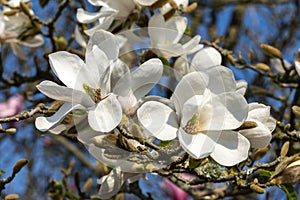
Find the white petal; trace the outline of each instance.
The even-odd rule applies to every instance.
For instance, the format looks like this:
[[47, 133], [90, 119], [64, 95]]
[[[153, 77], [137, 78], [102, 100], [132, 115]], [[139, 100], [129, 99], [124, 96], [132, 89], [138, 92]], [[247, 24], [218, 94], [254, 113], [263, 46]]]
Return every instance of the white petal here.
[[77, 15], [76, 13], [77, 18], [80, 23], [89, 23], [93, 22], [102, 17], [106, 17], [111, 15], [115, 13], [116, 11], [112, 9], [110, 10], [103, 10], [102, 8], [100, 12], [91, 13], [86, 11], [81, 8], [78, 8], [77, 11]]
[[86, 145], [90, 143], [92, 138], [96, 137], [97, 136], [104, 134], [100, 132], [97, 132], [92, 129], [88, 126], [85, 127], [85, 128], [79, 131], [78, 130], [77, 138], [80, 142]]
[[87, 44], [83, 36], [80, 32], [78, 26], [76, 26], [75, 29], [75, 37], [76, 41], [80, 46], [85, 47], [86, 47]]
[[248, 115], [247, 120], [251, 121], [252, 120], [256, 120], [262, 122], [263, 124], [267, 122], [269, 120], [270, 112], [270, 106], [267, 106], [263, 104], [259, 103], [250, 103], [249, 106], [249, 111]]
[[221, 64], [222, 60], [221, 54], [215, 49], [212, 47], [208, 47], [202, 49], [195, 54], [191, 63], [191, 67], [198, 71], [207, 69], [213, 66], [216, 66]]
[[135, 70], [131, 73], [131, 88], [137, 100], [141, 99], [140, 98], [145, 96], [154, 86], [160, 79], [162, 75], [163, 71], [163, 65], [161, 61], [158, 59], [154, 58], [145, 62]]
[[121, 187], [125, 181], [123, 172], [122, 172], [120, 167], [116, 167], [118, 168], [114, 168], [107, 176], [102, 177], [99, 181], [100, 185], [101, 184], [99, 192], [101, 199], [108, 199], [112, 197], [118, 193]]
[[91, 99], [89, 96], [82, 92], [77, 90], [73, 90], [73, 89], [67, 87], [61, 86], [51, 81], [44, 81], [35, 87], [40, 91], [47, 96], [53, 99], [59, 100], [67, 102], [71, 102], [74, 104], [80, 104], [84, 106], [85, 107], [89, 107], [94, 105], [95, 104]]
[[98, 20], [99, 24], [96, 25], [89, 29], [84, 31], [87, 35], [91, 37], [96, 31], [101, 30], [105, 30], [109, 29], [109, 28], [113, 22], [114, 20], [114, 16], [107, 16], [109, 17], [105, 17]]
[[257, 124], [257, 127], [249, 129], [240, 130], [239, 132], [244, 136], [250, 141], [252, 147], [257, 148], [263, 148], [270, 144], [271, 138], [272, 140], [272, 135], [269, 129], [265, 125], [260, 122], [255, 120], [254, 122]]
[[102, 50], [106, 55], [108, 59], [114, 61], [118, 58], [119, 52], [119, 46], [120, 46], [116, 37], [111, 33], [107, 31], [101, 30], [99, 30], [95, 32], [90, 39], [87, 46], [87, 52], [90, 52], [93, 48], [94, 45], [98, 46], [98, 48]]
[[113, 130], [120, 122], [122, 118], [122, 110], [121, 106], [116, 97], [114, 94], [110, 94], [108, 97], [96, 104], [96, 105], [93, 109], [89, 111], [88, 118], [90, 126], [96, 131], [105, 132], [109, 132]]
[[274, 117], [269, 117], [268, 121], [264, 123], [265, 127], [266, 125], [270, 131], [271, 132], [273, 132], [276, 127], [277, 122], [276, 119], [272, 118]]
[[[69, 53], [64, 51], [59, 51], [61, 52], [56, 52], [49, 55], [49, 60], [51, 67], [55, 74], [67, 87], [71, 88], [75, 88], [76, 82], [79, 80], [80, 76], [78, 73], [81, 69], [85, 67], [85, 64], [82, 59], [77, 56], [77, 55]], [[83, 77], [81, 78], [86, 80], [89, 78], [87, 77]]]
[[175, 76], [177, 80], [181, 80], [181, 78], [185, 75], [190, 72], [189, 66], [189, 62], [187, 58], [186, 54], [183, 54], [183, 55], [177, 58], [174, 64], [174, 70]]
[[135, 0], [137, 3], [143, 6], [150, 6], [159, 0]]
[[299, 61], [295, 61], [295, 67], [298, 74], [300, 77], [300, 62]]
[[232, 166], [237, 164], [247, 159], [248, 155], [248, 151], [250, 147], [250, 144], [247, 138], [236, 132], [232, 131], [223, 131], [221, 135], [218, 140], [214, 150], [210, 155], [215, 161], [224, 166]]
[[30, 40], [23, 41], [20, 43], [29, 47], [34, 47], [32, 48], [37, 47], [43, 45], [44, 43], [43, 37], [40, 35], [35, 35], [35, 36], [29, 39]]
[[[275, 58], [271, 58], [270, 60], [270, 64], [273, 68], [280, 73], [285, 73], [285, 71], [280, 60], [281, 59]], [[292, 65], [288, 61], [284, 60], [284, 64], [287, 69], [290, 69]]]
[[245, 95], [247, 89], [247, 85], [248, 85], [246, 81], [242, 80], [238, 80], [237, 82], [236, 80], [236, 92], [241, 93], [239, 94]]
[[64, 103], [55, 114], [49, 117], [37, 117], [35, 121], [35, 125], [38, 130], [42, 131], [46, 131], [52, 128], [63, 120], [65, 116], [75, 109], [85, 109], [80, 105], [74, 105], [71, 103]]
[[195, 95], [202, 95], [208, 84], [208, 80], [209, 80], [206, 74], [199, 72], [191, 72], [183, 77], [176, 87], [173, 94], [171, 98], [174, 102], [175, 107], [176, 111], [179, 115], [179, 117], [182, 110], [183, 106], [183, 105], [188, 99]]
[[172, 57], [176, 57], [181, 55], [185, 53], [183, 48], [181, 44], [176, 43], [174, 44], [156, 44], [156, 46], [152, 46], [151, 49], [151, 51], [155, 53], [157, 56], [162, 57], [168, 59]]
[[150, 18], [148, 26], [148, 31], [151, 42], [152, 45], [155, 46], [158, 44], [164, 44], [166, 40], [166, 30], [164, 26], [165, 25], [165, 21], [162, 15], [160, 14], [155, 14]]
[[141, 123], [143, 127], [149, 131], [152, 135], [160, 140], [171, 140], [175, 138], [176, 138], [178, 126], [177, 117], [174, 111], [169, 107], [159, 102], [153, 101], [149, 101], [145, 103], [138, 109], [137, 114], [139, 122]]
[[216, 94], [220, 94], [224, 92], [235, 92], [236, 90], [236, 83], [232, 70], [229, 69], [229, 68], [222, 66], [214, 66], [216, 67], [212, 67], [204, 71], [204, 73], [208, 74], [210, 79], [209, 78], [209, 83], [207, 87], [214, 93]]
[[[81, 76], [88, 77], [88, 78], [89, 81], [84, 83], [90, 84], [89, 85], [94, 88], [98, 88], [100, 85], [100, 80], [106, 71], [106, 69], [110, 67], [108, 58], [104, 52], [96, 46], [94, 46], [91, 51], [87, 52], [86, 55], [86, 67], [81, 70], [80, 71], [79, 73], [83, 75]], [[98, 61], [101, 60], [101, 62]]]
[[184, 49], [186, 54], [191, 54], [196, 52], [197, 51], [198, 51], [203, 48], [203, 45], [201, 44], [199, 44], [201, 37], [198, 35], [195, 36], [186, 43], [183, 46]]
[[167, 31], [167, 40], [168, 40], [172, 43], [176, 43], [180, 40], [184, 33], [187, 26], [187, 18], [185, 17], [180, 16], [176, 16], [174, 17], [173, 17], [167, 21], [165, 27]]
[[210, 133], [209, 137], [205, 132], [201, 133], [193, 134], [195, 135], [188, 134], [181, 128], [179, 128], [178, 135], [179, 140], [181, 145], [185, 151], [186, 151], [192, 156], [197, 159], [203, 158], [209, 156], [213, 151], [215, 147], [216, 143], [215, 141], [216, 141], [221, 133], [222, 132], [210, 132]]

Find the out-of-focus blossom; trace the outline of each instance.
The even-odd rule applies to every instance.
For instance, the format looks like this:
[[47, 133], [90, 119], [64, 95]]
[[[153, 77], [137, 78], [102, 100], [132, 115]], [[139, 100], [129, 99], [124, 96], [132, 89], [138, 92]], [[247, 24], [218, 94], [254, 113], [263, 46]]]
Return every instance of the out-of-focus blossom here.
[[182, 38], [186, 29], [187, 25], [187, 18], [181, 16], [177, 16], [173, 17], [166, 22], [162, 15], [158, 13], [152, 16], [149, 21], [148, 30], [150, 38], [150, 47], [153, 52], [158, 56], [163, 57], [168, 59], [171, 57], [176, 57], [185, 54], [190, 54], [195, 52], [202, 48], [202, 45], [199, 46], [200, 36], [198, 35], [194, 37], [184, 44], [179, 43], [181, 38]]
[[166, 178], [165, 177], [160, 185], [161, 189], [169, 196], [171, 200], [188, 200], [189, 198], [189, 194], [185, 192], [185, 191], [180, 188], [175, 184], [168, 179]]
[[189, 154], [198, 159], [210, 156], [221, 165], [230, 166], [237, 164], [247, 158], [250, 144], [246, 137], [233, 130], [240, 127], [244, 122], [247, 116], [248, 110], [248, 105], [243, 95], [236, 92], [236, 82], [231, 71], [221, 66], [207, 69], [206, 73], [200, 72], [192, 72], [183, 77], [176, 87], [171, 99], [174, 103], [175, 111], [166, 105], [159, 102], [149, 101], [145, 103], [139, 108], [137, 113], [139, 121], [152, 135], [161, 140], [171, 140], [178, 136], [181, 145]]
[[295, 56], [294, 60], [295, 66], [295, 68], [299, 76], [300, 76], [300, 49], [298, 49], [298, 51]]
[[24, 97], [18, 94], [16, 95], [11, 97], [5, 102], [1, 102], [0, 105], [0, 118], [9, 117], [18, 114], [24, 107]]
[[[13, 14], [6, 15], [5, 13], [10, 12], [12, 8], [4, 7], [4, 11], [0, 11], [0, 44], [9, 43], [11, 46], [15, 55], [16, 55], [22, 59], [26, 59], [23, 51], [20, 45], [22, 45], [34, 48], [43, 45], [44, 41], [42, 37], [39, 33], [39, 27], [33, 27], [28, 16], [21, 12], [17, 12]], [[12, 7], [16, 7], [20, 5], [20, 0], [15, 1], [9, 1], [8, 4]], [[33, 12], [31, 9], [30, 11], [33, 16]], [[26, 0], [22, 2], [27, 2]]]

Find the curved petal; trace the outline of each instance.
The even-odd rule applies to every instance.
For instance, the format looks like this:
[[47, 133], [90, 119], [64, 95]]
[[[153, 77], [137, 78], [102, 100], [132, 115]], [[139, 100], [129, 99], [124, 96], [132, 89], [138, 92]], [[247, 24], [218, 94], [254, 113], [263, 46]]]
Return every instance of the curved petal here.
[[270, 131], [272, 133], [276, 127], [277, 122], [275, 118], [271, 117], [269, 117], [268, 121], [263, 124], [267, 127], [268, 127], [268, 128]]
[[67, 87], [61, 86], [51, 81], [43, 81], [38, 85], [36, 86], [38, 90], [47, 96], [53, 99], [59, 100], [72, 103], [75, 104], [80, 104], [85, 107], [90, 107], [94, 105], [95, 104], [89, 96], [82, 92], [77, 90], [73, 90], [73, 89]]
[[198, 51], [203, 48], [203, 44], [199, 44], [201, 37], [200, 35], [197, 35], [195, 36], [186, 43], [183, 45], [182, 46], [185, 51], [186, 54], [191, 54], [196, 52], [197, 51]]
[[252, 147], [257, 148], [263, 148], [270, 144], [271, 138], [272, 140], [272, 135], [269, 129], [265, 125], [260, 122], [255, 120], [254, 122], [257, 124], [257, 127], [249, 129], [240, 130], [239, 132], [244, 136], [250, 141]]
[[[167, 58], [165, 59], [169, 59], [171, 57], [176, 57], [181, 55], [184, 54], [184, 50], [181, 44], [177, 43], [173, 44], [167, 44], [167, 45], [163, 43], [164, 44], [155, 44], [155, 46], [151, 46], [151, 51], [155, 53], [157, 56]], [[165, 42], [168, 43], [168, 42], [169, 41]], [[151, 45], [153, 45], [152, 43]]]
[[107, 31], [103, 30], [99, 30], [95, 32], [90, 39], [87, 46], [87, 52], [93, 51], [92, 50], [94, 45], [98, 46], [98, 48], [102, 50], [106, 55], [108, 59], [114, 61], [118, 58], [120, 45], [117, 38], [111, 33]]
[[235, 92], [236, 90], [236, 83], [233, 72], [229, 68], [222, 66], [214, 66], [216, 67], [212, 67], [204, 71], [204, 73], [208, 74], [209, 78], [209, 83], [207, 87], [214, 93], [216, 94], [220, 94], [224, 92]]
[[30, 38], [30, 39], [25, 41], [21, 41], [20, 43], [29, 47], [34, 47], [32, 48], [40, 46], [44, 44], [44, 40], [42, 36], [40, 35], [35, 35], [34, 37]]
[[84, 33], [91, 37], [96, 31], [101, 30], [106, 30], [110, 27], [113, 22], [115, 18], [114, 19], [114, 15], [110, 16], [107, 17], [101, 18], [98, 20], [98, 24], [89, 29], [85, 30], [84, 29]]
[[181, 80], [181, 78], [185, 75], [190, 72], [189, 66], [189, 62], [187, 58], [186, 54], [184, 54], [182, 55], [176, 59], [175, 63], [174, 64], [174, 73], [177, 80]]
[[248, 83], [246, 81], [242, 80], [238, 80], [237, 82], [236, 80], [236, 92], [241, 94], [244, 95], [245, 95], [247, 88]]
[[98, 183], [101, 184], [99, 192], [101, 199], [108, 199], [112, 197], [117, 194], [125, 181], [123, 172], [122, 172], [120, 167], [116, 167], [107, 175], [98, 180]]
[[150, 6], [159, 0], [136, 0], [137, 3], [143, 6]]
[[71, 104], [73, 103], [64, 103], [55, 114], [49, 117], [37, 117], [35, 121], [35, 125], [38, 130], [43, 131], [47, 131], [55, 126], [62, 121], [65, 117], [67, 115], [73, 110], [76, 109], [83, 109], [85, 108], [78, 104], [76, 105]]
[[[56, 52], [49, 55], [49, 62], [51, 67], [55, 74], [67, 87], [75, 89], [75, 86], [79, 79], [83, 79], [82, 81], [86, 80], [87, 83], [88, 81], [88, 77], [80, 77], [80, 74], [78, 73], [81, 69], [85, 67], [85, 64], [82, 59], [77, 56], [77, 55], [69, 53], [64, 51], [59, 51], [61, 52]], [[82, 88], [78, 88], [78, 90], [83, 90]]]
[[183, 35], [186, 29], [187, 25], [187, 18], [182, 16], [176, 16], [174, 17], [173, 17], [167, 21], [166, 20], [165, 26], [167, 35], [167, 39], [172, 43], [178, 43], [181, 38]]
[[295, 64], [295, 68], [299, 76], [300, 76], [300, 61], [296, 61], [294, 62]]
[[173, 94], [171, 98], [174, 102], [175, 108], [179, 116], [181, 116], [183, 105], [188, 99], [195, 95], [202, 95], [204, 92], [208, 84], [209, 79], [207, 75], [201, 72], [191, 72], [183, 77], [176, 87]]
[[237, 164], [247, 159], [248, 155], [248, 151], [250, 147], [250, 143], [247, 138], [246, 138], [237, 132], [233, 131], [223, 131], [218, 140], [213, 151], [210, 155], [215, 161], [224, 166], [232, 166]]
[[104, 133], [94, 131], [93, 129], [88, 126], [87, 126], [82, 130], [78, 131], [77, 138], [80, 142], [86, 145], [90, 143], [92, 138], [96, 137], [103, 134]]
[[[79, 73], [83, 75], [81, 76], [88, 77], [88, 82], [84, 82], [94, 88], [98, 88], [100, 85], [100, 80], [104, 73], [106, 73], [106, 69], [110, 67], [110, 64], [108, 59], [105, 53], [100, 49], [96, 46], [94, 46], [91, 50], [91, 51], [86, 53], [86, 67], [82, 69]], [[79, 85], [76, 87], [80, 87]], [[98, 61], [101, 60], [101, 62]]]
[[197, 52], [194, 56], [191, 63], [191, 67], [196, 71], [199, 71], [207, 69], [213, 66], [221, 65], [222, 59], [221, 55], [215, 48], [211, 47], [206, 47], [208, 48], [204, 48]]
[[113, 130], [120, 122], [122, 118], [122, 110], [121, 106], [116, 97], [114, 94], [109, 94], [109, 96], [98, 103], [96, 105], [93, 109], [89, 111], [88, 116], [89, 123], [91, 127], [92, 128], [96, 131], [105, 132], [109, 132]]
[[210, 132], [210, 136], [208, 136], [204, 131], [203, 133], [191, 134], [186, 133], [182, 128], [179, 128], [178, 134], [178, 138], [183, 149], [196, 159], [200, 159], [209, 156], [213, 151], [215, 147], [217, 139], [219, 138], [220, 132]]
[[135, 70], [131, 73], [131, 88], [135, 97], [138, 100], [146, 95], [154, 86], [160, 79], [162, 75], [163, 71], [163, 65], [161, 61], [162, 60], [157, 59], [156, 57], [145, 62], [141, 65]]
[[97, 20], [101, 17], [105, 17], [110, 15], [114, 13], [114, 12], [110, 11], [112, 12], [105, 12], [103, 11], [91, 13], [92, 12], [88, 12], [81, 8], [78, 8], [77, 11], [76, 16], [79, 22], [82, 23], [91, 23]]
[[145, 103], [137, 110], [137, 116], [139, 121], [146, 130], [150, 132], [153, 136], [160, 140], [171, 140], [175, 138], [176, 138], [177, 134], [178, 125], [176, 113], [169, 107], [159, 102], [151, 101], [149, 101]]
[[165, 21], [162, 15], [158, 13], [158, 14], [153, 15], [150, 19], [148, 25], [148, 31], [152, 46], [156, 46], [158, 44], [164, 44], [166, 40], [166, 30], [164, 26], [165, 25]]
[[267, 106], [263, 104], [254, 102], [256, 103], [250, 103], [249, 106], [249, 111], [248, 115], [247, 120], [251, 121], [252, 120], [259, 121], [263, 123], [263, 124], [267, 122], [269, 120], [270, 112], [270, 106]]

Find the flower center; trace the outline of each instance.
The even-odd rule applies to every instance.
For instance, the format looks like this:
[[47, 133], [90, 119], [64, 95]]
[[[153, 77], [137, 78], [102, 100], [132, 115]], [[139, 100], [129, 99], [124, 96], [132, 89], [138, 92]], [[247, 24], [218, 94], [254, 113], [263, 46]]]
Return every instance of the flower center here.
[[186, 133], [193, 135], [194, 135], [202, 131], [203, 131], [203, 127], [205, 122], [205, 120], [201, 120], [200, 117], [201, 116], [197, 113], [195, 113], [192, 118], [188, 121], [186, 125], [183, 129]]
[[97, 103], [103, 100], [109, 96], [110, 95], [107, 95], [102, 98], [101, 95], [101, 89], [99, 88], [93, 88], [87, 84], [85, 83], [83, 83], [83, 88], [86, 94], [91, 97], [92, 100], [96, 103]]

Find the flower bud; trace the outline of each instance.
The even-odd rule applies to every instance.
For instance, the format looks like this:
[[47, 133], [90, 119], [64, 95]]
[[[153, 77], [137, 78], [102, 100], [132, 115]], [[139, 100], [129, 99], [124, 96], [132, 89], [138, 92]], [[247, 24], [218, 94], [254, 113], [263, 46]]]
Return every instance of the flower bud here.
[[269, 55], [277, 58], [282, 59], [282, 55], [281, 51], [274, 47], [266, 44], [261, 44], [261, 47], [264, 52]]
[[255, 66], [257, 68], [264, 71], [269, 71], [270, 69], [271, 68], [267, 65], [263, 63], [256, 63]]
[[19, 172], [28, 162], [29, 161], [25, 159], [22, 159], [18, 160], [15, 164], [13, 168], [13, 174], [15, 174]]
[[294, 114], [298, 117], [300, 117], [300, 107], [296, 105], [294, 105], [293, 107], [292, 105], [292, 110]]
[[92, 185], [93, 181], [92, 177], [91, 179], [90, 177], [85, 183], [83, 189], [84, 192], [88, 192], [88, 191]]
[[290, 143], [291, 142], [287, 141], [283, 144], [280, 154], [281, 157], [285, 157], [287, 155], [289, 148]]
[[256, 192], [256, 193], [261, 194], [265, 193], [265, 189], [255, 184], [251, 184], [250, 186], [250, 190], [251, 189]]
[[10, 194], [6, 196], [5, 196], [4, 200], [15, 200], [19, 198], [19, 195], [17, 194]]

